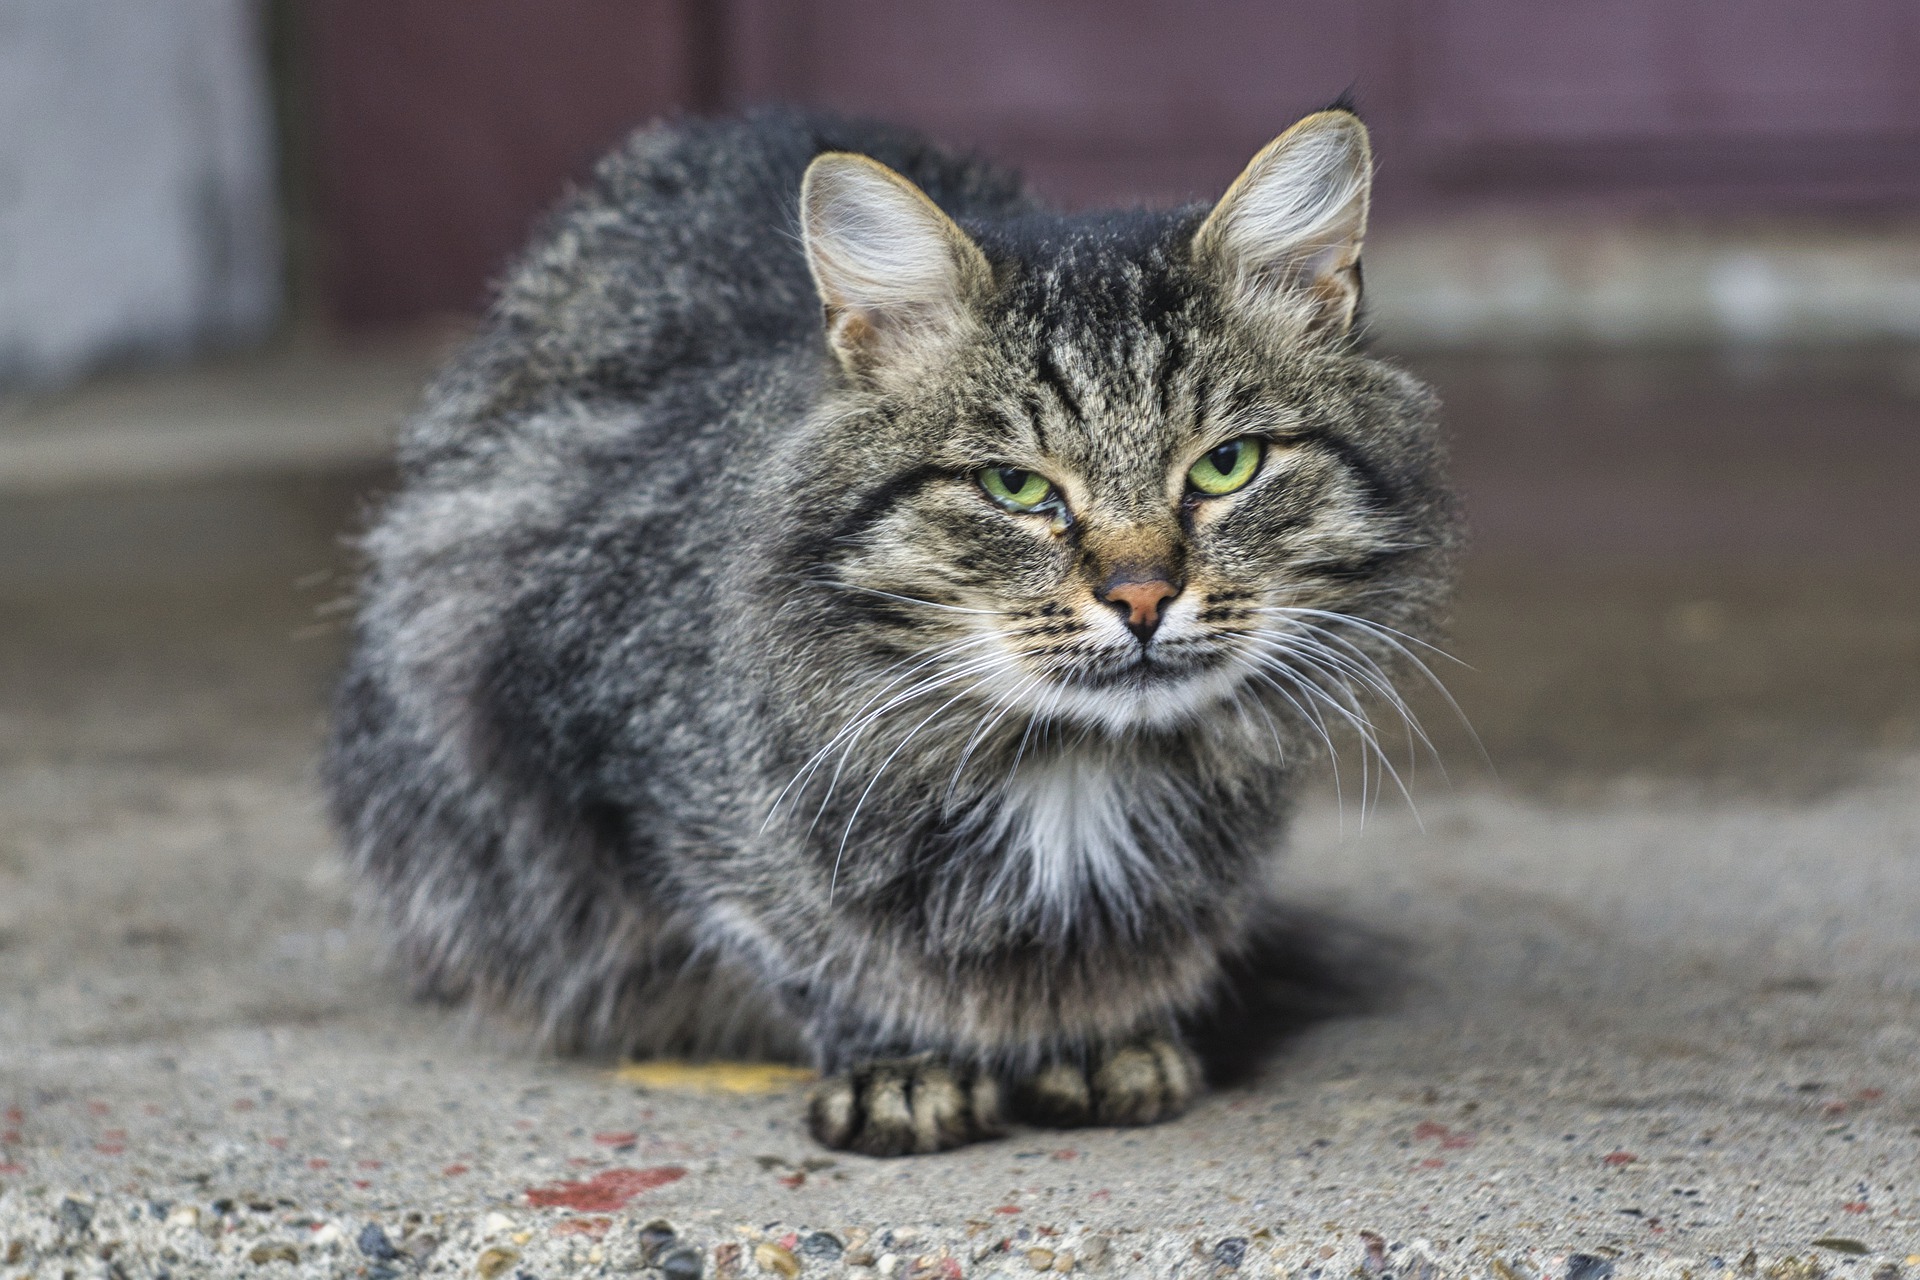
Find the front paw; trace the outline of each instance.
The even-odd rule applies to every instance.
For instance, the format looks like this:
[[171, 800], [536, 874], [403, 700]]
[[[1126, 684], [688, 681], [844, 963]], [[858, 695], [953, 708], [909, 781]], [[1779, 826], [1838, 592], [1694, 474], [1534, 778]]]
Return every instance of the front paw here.
[[935, 1153], [1001, 1134], [1002, 1112], [999, 1083], [991, 1074], [962, 1071], [928, 1054], [904, 1059], [874, 1060], [822, 1081], [815, 1089], [808, 1108], [808, 1123], [814, 1137], [826, 1147], [876, 1156]]
[[1018, 1094], [1022, 1116], [1038, 1124], [1057, 1127], [1146, 1125], [1177, 1116], [1189, 1106], [1201, 1086], [1201, 1072], [1195, 1056], [1182, 1045], [1166, 1037], [1154, 1036], [1095, 1054], [1086, 1064], [1063, 1062], [1044, 1068], [1027, 1081]]

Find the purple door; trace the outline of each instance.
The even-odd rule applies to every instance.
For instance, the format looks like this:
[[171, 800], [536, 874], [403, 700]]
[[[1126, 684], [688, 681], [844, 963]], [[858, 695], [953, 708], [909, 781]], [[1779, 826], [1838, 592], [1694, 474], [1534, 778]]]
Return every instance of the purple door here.
[[364, 323], [474, 306], [491, 274], [569, 177], [631, 124], [679, 106], [705, 110], [780, 99], [905, 120], [1024, 167], [1040, 190], [1064, 204], [1192, 198], [1218, 192], [1259, 145], [1292, 120], [1351, 88], [1377, 132], [1384, 221], [1456, 207], [1542, 202], [1590, 209], [1873, 210], [1920, 205], [1920, 4], [1902, 0], [1370, 0], [1335, 5], [1286, 0], [982, 0], [965, 5], [866, 0], [317, 0], [311, 19], [331, 308], [342, 321]]

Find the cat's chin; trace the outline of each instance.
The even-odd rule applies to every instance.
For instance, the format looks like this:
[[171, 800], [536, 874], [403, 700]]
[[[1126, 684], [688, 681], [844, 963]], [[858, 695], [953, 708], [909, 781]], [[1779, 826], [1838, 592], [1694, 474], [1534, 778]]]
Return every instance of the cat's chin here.
[[1113, 672], [1052, 682], [1049, 688], [1032, 695], [1033, 710], [1045, 717], [1118, 734], [1133, 731], [1177, 728], [1218, 712], [1243, 689], [1244, 673], [1234, 664], [1225, 663], [1173, 668], [1155, 662], [1143, 661]]

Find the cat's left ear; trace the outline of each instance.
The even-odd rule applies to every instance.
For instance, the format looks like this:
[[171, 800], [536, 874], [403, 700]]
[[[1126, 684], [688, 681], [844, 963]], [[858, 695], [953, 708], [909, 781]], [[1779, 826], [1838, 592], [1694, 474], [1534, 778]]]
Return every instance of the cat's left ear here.
[[1360, 254], [1366, 227], [1371, 180], [1371, 151], [1366, 127], [1353, 113], [1335, 108], [1305, 117], [1261, 150], [1220, 200], [1194, 236], [1192, 250], [1196, 264], [1218, 282], [1235, 305], [1255, 318], [1297, 332], [1343, 334], [1351, 328], [1361, 296]]
[[818, 155], [806, 171], [801, 193], [803, 236], [810, 269], [824, 308], [827, 342], [844, 367], [857, 378], [885, 383], [909, 380], [948, 352], [973, 327], [974, 305], [991, 289], [991, 267], [975, 243], [913, 183], [877, 161], [851, 152]]

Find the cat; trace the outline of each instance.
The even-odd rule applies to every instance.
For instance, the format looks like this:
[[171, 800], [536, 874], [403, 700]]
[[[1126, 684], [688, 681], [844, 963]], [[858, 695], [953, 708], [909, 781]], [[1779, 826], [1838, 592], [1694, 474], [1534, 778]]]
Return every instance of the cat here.
[[324, 775], [353, 867], [422, 991], [517, 1018], [559, 1052], [789, 1058], [821, 1072], [805, 1116], [824, 1145], [877, 1155], [938, 1151], [999, 1134], [1012, 1118], [1053, 1125], [1149, 1124], [1182, 1112], [1204, 1083], [1188, 1036], [1278, 927], [1266, 884], [1294, 793], [1321, 743], [1438, 623], [1459, 537], [1431, 393], [1410, 374], [1365, 355], [1356, 333], [1372, 154], [1359, 117], [1341, 106], [1306, 117], [1264, 148], [1212, 208], [1055, 215], [1006, 172], [892, 128], [783, 110], [642, 129], [560, 208], [501, 287], [484, 329], [436, 380], [399, 442], [400, 485], [370, 526], [354, 647], [338, 692]]

